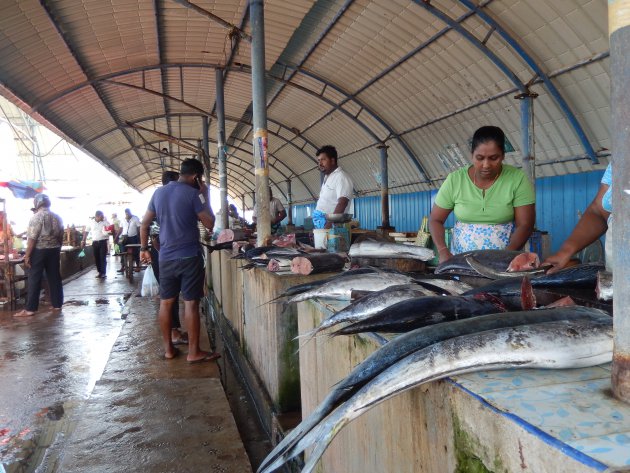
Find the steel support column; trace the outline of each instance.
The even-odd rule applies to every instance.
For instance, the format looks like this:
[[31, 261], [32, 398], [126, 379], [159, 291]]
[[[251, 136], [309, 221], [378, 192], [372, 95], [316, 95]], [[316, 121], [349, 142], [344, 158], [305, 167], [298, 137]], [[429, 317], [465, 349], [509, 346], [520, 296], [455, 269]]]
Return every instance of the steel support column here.
[[269, 184], [268, 155], [267, 151], [268, 141], [266, 99], [265, 70], [264, 10], [263, 0], [249, 0], [250, 14], [250, 22], [252, 33], [251, 60], [252, 66], [252, 94], [254, 163], [255, 167], [256, 187], [255, 193], [257, 204], [256, 208], [257, 230], [257, 245], [261, 247], [271, 234], [271, 218], [269, 208]]
[[220, 224], [221, 228], [225, 229], [229, 228], [228, 219], [227, 181], [227, 169], [225, 144], [225, 124], [224, 101], [224, 90], [223, 69], [215, 69], [216, 91], [216, 101], [215, 105], [217, 121], [217, 137], [218, 159], [218, 170], [220, 190], [221, 220]]
[[534, 144], [534, 114], [533, 112], [534, 100], [539, 94], [528, 92], [529, 93], [519, 94], [515, 98], [521, 101], [520, 105], [521, 117], [521, 138], [522, 170], [535, 188], [535, 167]]
[[390, 227], [389, 212], [389, 193], [388, 170], [388, 146], [382, 144], [377, 147], [380, 153], [381, 179], [380, 185], [381, 191], [381, 207], [382, 221], [381, 225], [384, 230]]
[[608, 0], [609, 12], [611, 93], [611, 105], [612, 115], [611, 126], [612, 148], [614, 152], [613, 193], [612, 199], [614, 203], [613, 250], [614, 281], [613, 279], [614, 349], [612, 371], [612, 389], [615, 396], [619, 399], [630, 403], [630, 290], [630, 254], [627, 250], [630, 245], [630, 221], [625, 216], [630, 214], [630, 193], [629, 189], [630, 175], [630, 131], [628, 127], [630, 120], [630, 13], [630, 0]]
[[[203, 164], [204, 168], [205, 179], [208, 184], [210, 184], [210, 169], [209, 146], [209, 138], [208, 134], [209, 124], [209, 118], [206, 116], [202, 116], [202, 141], [201, 146], [203, 153], [200, 160]], [[204, 197], [209, 199], [209, 195]]]
[[287, 182], [287, 197], [288, 203], [287, 201], [288, 207], [288, 225], [293, 225], [293, 217], [292, 212], [293, 208], [292, 195], [292, 183], [290, 179], [288, 179]]

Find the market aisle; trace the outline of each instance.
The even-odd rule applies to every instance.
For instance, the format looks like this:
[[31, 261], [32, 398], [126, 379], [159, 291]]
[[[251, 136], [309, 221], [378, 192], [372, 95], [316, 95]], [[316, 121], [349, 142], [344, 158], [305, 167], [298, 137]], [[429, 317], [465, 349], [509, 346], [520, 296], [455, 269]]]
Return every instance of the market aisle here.
[[[45, 311], [32, 318], [15, 320], [8, 312], [0, 313], [0, 462], [6, 472], [29, 471], [48, 472], [111, 472], [252, 471], [220, 383], [216, 362], [188, 366], [183, 355], [172, 361], [163, 360], [155, 318], [159, 301], [136, 296], [142, 273], [138, 273], [133, 285], [115, 273], [116, 266], [112, 260], [109, 265], [107, 281], [96, 279], [94, 269], [64, 286], [67, 304], [60, 316]], [[207, 337], [201, 346], [208, 348]]]

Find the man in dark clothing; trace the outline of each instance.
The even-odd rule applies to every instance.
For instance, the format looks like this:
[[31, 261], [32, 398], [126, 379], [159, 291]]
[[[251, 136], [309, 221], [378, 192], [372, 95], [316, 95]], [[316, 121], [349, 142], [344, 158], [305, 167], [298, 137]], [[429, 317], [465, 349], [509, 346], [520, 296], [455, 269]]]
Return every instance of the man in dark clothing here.
[[46, 194], [38, 194], [34, 200], [35, 213], [30, 219], [27, 232], [27, 247], [24, 258], [24, 265], [29, 270], [27, 300], [25, 309], [14, 315], [18, 317], [25, 317], [34, 315], [38, 309], [43, 271], [46, 271], [50, 292], [51, 303], [54, 312], [59, 312], [63, 303], [63, 289], [60, 271], [60, 251], [62, 244], [64, 232], [64, 227], [61, 219], [57, 214], [50, 212], [50, 200]]
[[184, 303], [185, 320], [189, 336], [187, 362], [192, 363], [213, 360], [219, 357], [219, 353], [208, 353], [201, 350], [199, 345], [200, 325], [199, 303], [204, 291], [204, 269], [199, 236], [198, 219], [212, 233], [215, 219], [208, 201], [208, 188], [202, 181], [204, 171], [202, 163], [195, 159], [188, 159], [182, 162], [179, 179], [157, 189], [152, 197], [142, 221], [141, 230], [141, 259], [146, 262], [151, 262], [151, 255], [148, 249], [148, 239], [151, 222], [156, 218], [160, 226], [160, 301], [159, 322], [165, 351], [164, 358], [173, 359], [178, 353], [171, 340], [171, 311], [177, 295], [181, 292]]

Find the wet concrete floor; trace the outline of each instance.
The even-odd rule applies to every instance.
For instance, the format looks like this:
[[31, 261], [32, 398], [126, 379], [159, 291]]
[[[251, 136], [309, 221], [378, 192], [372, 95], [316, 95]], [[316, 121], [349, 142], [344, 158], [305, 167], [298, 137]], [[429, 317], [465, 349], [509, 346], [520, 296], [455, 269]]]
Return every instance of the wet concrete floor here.
[[[55, 315], [44, 305], [34, 317], [17, 319], [8, 311], [0, 311], [0, 473], [34, 472], [41, 473], [66, 472], [250, 472], [251, 468], [222, 387], [216, 362], [189, 365], [185, 359], [186, 346], [177, 359], [164, 361], [156, 321], [158, 299], [138, 297], [138, 289], [143, 273], [137, 273], [133, 284], [116, 273], [116, 262], [111, 257], [106, 280], [97, 279], [94, 268], [64, 285], [65, 302], [61, 315]], [[210, 349], [203, 329], [202, 348]]]

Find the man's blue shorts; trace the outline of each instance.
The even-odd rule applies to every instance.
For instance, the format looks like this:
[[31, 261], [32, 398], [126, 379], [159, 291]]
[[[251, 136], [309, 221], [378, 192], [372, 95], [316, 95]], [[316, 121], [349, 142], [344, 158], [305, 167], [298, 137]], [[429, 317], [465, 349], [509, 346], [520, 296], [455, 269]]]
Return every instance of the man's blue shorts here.
[[166, 261], [159, 260], [159, 270], [160, 278], [159, 282], [161, 299], [170, 299], [175, 297], [181, 292], [184, 301], [191, 301], [201, 299], [203, 295], [204, 275], [205, 275], [203, 257], [199, 254], [198, 256]]

